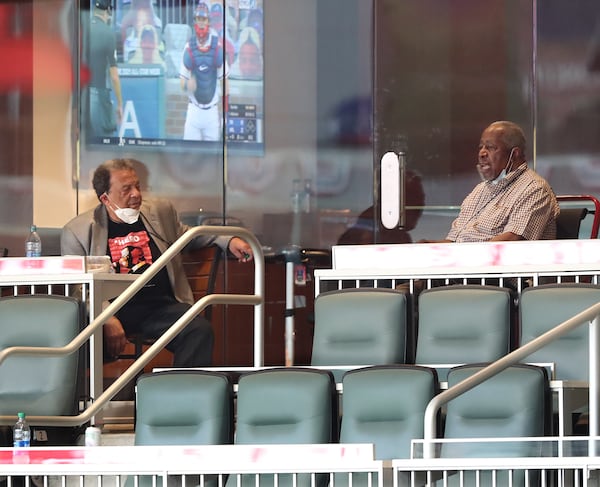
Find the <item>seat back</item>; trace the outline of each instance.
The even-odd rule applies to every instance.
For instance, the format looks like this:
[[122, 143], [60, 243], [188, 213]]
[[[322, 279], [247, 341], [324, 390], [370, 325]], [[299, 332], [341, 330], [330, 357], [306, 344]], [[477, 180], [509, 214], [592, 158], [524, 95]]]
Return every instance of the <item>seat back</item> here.
[[[226, 374], [214, 371], [188, 370], [170, 370], [140, 376], [137, 381], [136, 390], [136, 406], [135, 445], [212, 445], [233, 443], [233, 385]], [[163, 485], [162, 477], [141, 476], [134, 480], [132, 476], [127, 479], [125, 487], [159, 487]], [[187, 476], [187, 481], [192, 485], [219, 486], [218, 476], [209, 475], [202, 478], [196, 475]], [[170, 476], [167, 485], [181, 484], [181, 479], [177, 476]]]
[[62, 231], [62, 227], [37, 227], [37, 231], [39, 235], [42, 242], [42, 256], [61, 256], [61, 247], [60, 242]]
[[556, 198], [560, 205], [560, 213], [556, 221], [557, 229], [557, 239], [570, 238], [590, 238], [594, 239], [598, 237], [600, 226], [600, 201], [595, 196], [589, 195], [557, 195]]
[[[276, 368], [246, 373], [240, 376], [238, 384], [235, 444], [316, 444], [333, 442], [335, 438], [335, 417], [337, 420], [336, 394], [333, 376], [329, 371], [304, 368]], [[317, 474], [315, 484], [310, 474], [301, 474], [297, 476], [290, 474], [272, 475], [262, 475], [258, 478], [249, 474], [240, 477], [229, 476], [226, 487], [270, 487], [276, 485], [281, 487], [326, 486], [328, 478], [326, 474]]]
[[[28, 415], [73, 415], [77, 410], [78, 358], [78, 351], [65, 356], [47, 356], [11, 355], [0, 366], [0, 415], [13, 415], [17, 411], [23, 411]], [[47, 295], [21, 295], [0, 298], [0, 349], [16, 346], [60, 347], [69, 343], [80, 332], [81, 320], [80, 303], [75, 299], [63, 296]]]
[[[433, 288], [424, 291], [420, 294], [418, 304], [418, 321], [417, 340], [415, 360], [417, 364], [457, 364], [495, 361], [510, 351], [511, 317], [513, 302], [511, 293], [508, 289], [493, 286], [475, 285], [453, 285]], [[440, 370], [440, 381], [445, 379]]]
[[427, 405], [438, 391], [438, 379], [435, 369], [410, 365], [370, 367], [347, 372], [343, 377], [342, 415], [340, 438], [340, 443], [374, 443], [376, 459], [385, 460], [410, 457], [411, 439], [423, 438], [424, 412]]
[[326, 443], [333, 441], [334, 424], [333, 419], [336, 408], [334, 403], [335, 387], [331, 373], [323, 370], [303, 368], [275, 368], [246, 373], [239, 378], [237, 400], [237, 414], [235, 444], [273, 444], [282, 443], [303, 444]]
[[[520, 364], [511, 366], [449, 402], [447, 406], [445, 419], [444, 438], [490, 438], [535, 437], [543, 436], [549, 432], [549, 383], [545, 367]], [[533, 445], [513, 442], [503, 444], [495, 443], [469, 445], [462, 443], [455, 445], [451, 443], [442, 446], [442, 456], [454, 456], [459, 453], [454, 448], [460, 448], [460, 457], [473, 457], [528, 456], [532, 454]], [[448, 374], [448, 386], [451, 387], [461, 382], [483, 368], [482, 364], [453, 367]]]
[[367, 289], [363, 288], [331, 291], [319, 294], [314, 303], [315, 323], [311, 365], [374, 365], [404, 363], [406, 355], [406, 344], [407, 316], [408, 306], [406, 293], [388, 289]]
[[[449, 402], [446, 410], [444, 438], [458, 441], [443, 443], [440, 452], [441, 457], [483, 458], [488, 457], [529, 457], [542, 455], [542, 447], [534, 442], [522, 441], [497, 441], [502, 438], [540, 437], [550, 432], [550, 399], [548, 378], [545, 368], [524, 364], [511, 366]], [[491, 485], [511, 485], [515, 487], [540, 484], [540, 472], [521, 470], [495, 472], [497, 471], [465, 471], [460, 475], [450, 475], [446, 478], [433, 482], [434, 486]], [[448, 372], [448, 386], [452, 387], [466, 379], [483, 368], [483, 364], [454, 367]], [[459, 441], [462, 438], [467, 440], [480, 439], [479, 441]]]
[[195, 370], [175, 370], [143, 375], [137, 380], [136, 395], [135, 445], [208, 445], [233, 443], [233, 388], [228, 376], [224, 373]]
[[589, 211], [585, 208], [561, 208], [560, 213], [556, 220], [556, 239], [578, 239], [580, 231], [581, 224]]
[[[520, 320], [520, 346], [525, 344], [600, 301], [600, 286], [582, 283], [561, 283], [542, 285], [525, 289], [522, 293], [519, 304]], [[583, 325], [550, 343], [541, 349], [528, 356], [527, 361], [538, 363], [555, 363], [555, 378], [559, 380], [578, 380], [587, 381], [589, 373], [588, 327]]]

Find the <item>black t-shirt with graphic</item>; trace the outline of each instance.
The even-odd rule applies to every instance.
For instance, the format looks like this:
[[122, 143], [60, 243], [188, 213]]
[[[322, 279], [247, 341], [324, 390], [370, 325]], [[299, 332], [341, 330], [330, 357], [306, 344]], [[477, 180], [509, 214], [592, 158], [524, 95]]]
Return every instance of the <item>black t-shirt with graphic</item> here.
[[[111, 259], [115, 272], [124, 274], [133, 273], [143, 273], [154, 261], [160, 257], [161, 253], [140, 219], [134, 224], [118, 223], [109, 220], [107, 252]], [[117, 316], [126, 328], [138, 321], [157, 308], [165, 304], [176, 302], [168, 276], [167, 270], [164, 268], [155, 276], [118, 312]]]

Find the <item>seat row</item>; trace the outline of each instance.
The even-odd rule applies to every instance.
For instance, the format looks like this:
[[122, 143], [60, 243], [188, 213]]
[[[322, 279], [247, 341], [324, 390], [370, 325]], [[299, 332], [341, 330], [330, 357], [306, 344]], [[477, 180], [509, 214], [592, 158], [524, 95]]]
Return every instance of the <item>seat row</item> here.
[[[457, 364], [495, 361], [516, 348], [529, 342], [582, 311], [600, 301], [600, 286], [581, 283], [558, 283], [526, 288], [517, 299], [512, 291], [506, 288], [484, 285], [453, 285], [431, 288], [420, 293], [413, 304], [408, 293], [397, 290], [374, 288], [343, 289], [319, 294], [315, 300], [315, 326], [311, 364], [317, 366], [331, 366], [405, 363], [428, 364]], [[529, 356], [527, 362], [553, 364], [553, 379], [588, 381], [588, 327], [581, 326]]]
[[[423, 438], [425, 407], [440, 390], [435, 368], [407, 365], [361, 367], [344, 374], [343, 392], [338, 401], [333, 376], [329, 371], [303, 367], [272, 368], [244, 373], [239, 377], [234, 415], [233, 387], [230, 377], [224, 372], [199, 370], [169, 370], [141, 376], [137, 381], [135, 445], [288, 444], [365, 443], [374, 445], [376, 459], [411, 458], [411, 440]], [[549, 433], [549, 389], [546, 368], [530, 365], [514, 365], [447, 404], [443, 425], [439, 425], [439, 434], [446, 438], [538, 437]], [[529, 456], [536, 452], [513, 448], [514, 444], [465, 447], [461, 445], [460, 453], [451, 449], [459, 446], [455, 443], [443, 444], [441, 456], [481, 457], [492, 452], [495, 457], [501, 447], [505, 456]], [[451, 386], [481, 370], [483, 365], [453, 367], [447, 375]], [[288, 485], [280, 479], [279, 484]]]

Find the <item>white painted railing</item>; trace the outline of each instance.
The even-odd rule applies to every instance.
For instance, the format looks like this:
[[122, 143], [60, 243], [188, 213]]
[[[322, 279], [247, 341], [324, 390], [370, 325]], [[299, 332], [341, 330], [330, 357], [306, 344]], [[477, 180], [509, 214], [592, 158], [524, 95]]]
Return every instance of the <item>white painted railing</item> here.
[[[588, 454], [587, 445], [599, 438], [582, 438], [567, 441], [559, 448], [558, 441], [545, 438], [501, 439], [503, 443], [524, 441], [532, 444], [537, 456], [503, 456], [495, 458], [462, 458], [458, 456], [428, 459], [418, 458], [383, 461], [374, 460], [375, 453], [372, 445], [358, 444], [280, 445], [153, 446], [50, 448], [31, 448], [26, 450], [0, 449], [0, 476], [8, 476], [9, 486], [25, 477], [26, 485], [42, 485], [46, 487], [96, 485], [124, 485], [129, 477], [130, 485], [137, 485], [144, 476], [147, 485], [157, 485], [154, 481], [187, 487], [202, 485], [211, 480], [217, 485], [224, 485], [229, 477], [234, 477], [233, 485], [240, 485], [242, 477], [250, 477], [253, 485], [259, 485], [259, 480], [267, 480], [266, 485], [273, 485], [273, 477], [277, 477], [277, 485], [322, 485], [350, 487], [391, 487], [425, 485], [445, 485], [449, 478], [457, 481], [451, 485], [470, 486], [516, 485], [532, 486], [585, 487], [597, 484], [597, 475], [600, 470], [600, 458]], [[461, 440], [455, 440], [455, 448], [459, 449]], [[569, 455], [557, 455], [559, 449]]]
[[[62, 347], [11, 347], [0, 351], [0, 364], [10, 356], [19, 354], [66, 355], [80, 348], [89, 340], [96, 338], [91, 347], [92, 379], [90, 388], [94, 401], [80, 414], [71, 416], [33, 416], [27, 417], [32, 424], [71, 426], [84, 424], [93, 419], [126, 384], [136, 377], [151, 360], [198, 314], [209, 305], [218, 304], [250, 305], [254, 307], [254, 366], [263, 366], [264, 335], [263, 331], [264, 303], [264, 259], [261, 245], [253, 234], [245, 228], [229, 226], [199, 226], [191, 228], [167, 249], [144, 273], [139, 276], [127, 287], [103, 310], [90, 298], [90, 307], [94, 305], [98, 308], [94, 311], [90, 310], [91, 322], [68, 344]], [[189, 242], [199, 235], [239, 236], [245, 239], [252, 249], [254, 256], [254, 288], [251, 294], [213, 294], [202, 297], [136, 360], [122, 375], [104, 391], [102, 385], [102, 347], [101, 332], [104, 322], [124, 305], [171, 260], [180, 253]], [[69, 294], [73, 286], [82, 286], [84, 299], [93, 293], [97, 275], [90, 273], [80, 275], [74, 274], [37, 276], [31, 275], [16, 276], [0, 275], [0, 289], [9, 287], [16, 296], [24, 286], [29, 294], [53, 294], [60, 288], [61, 294]], [[12, 424], [14, 417], [0, 416], [0, 424]]]

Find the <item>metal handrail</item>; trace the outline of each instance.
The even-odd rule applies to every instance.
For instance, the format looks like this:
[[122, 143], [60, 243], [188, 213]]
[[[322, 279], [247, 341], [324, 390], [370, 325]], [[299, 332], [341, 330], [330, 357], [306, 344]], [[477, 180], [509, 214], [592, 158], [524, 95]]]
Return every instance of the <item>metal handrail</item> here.
[[600, 402], [599, 398], [600, 368], [597, 361], [599, 356], [600, 344], [600, 333], [598, 332], [600, 324], [600, 303], [597, 303], [576, 315], [498, 360], [480, 370], [471, 376], [437, 395], [429, 402], [426, 408], [424, 418], [424, 458], [434, 458], [434, 443], [436, 432], [436, 416], [439, 409], [448, 402], [512, 365], [516, 364], [526, 357], [563, 335], [587, 322], [590, 324], [589, 343], [589, 436], [599, 436], [599, 415], [598, 406]]
[[[0, 364], [11, 355], [63, 356], [75, 352], [111, 317], [120, 309], [193, 239], [201, 235], [236, 236], [243, 238], [250, 246], [253, 252], [255, 276], [254, 283], [254, 294], [213, 294], [205, 296], [198, 300], [115, 381], [80, 414], [72, 416], [28, 416], [28, 422], [35, 424], [66, 426], [74, 426], [83, 424], [89, 421], [132, 379], [198, 314], [209, 305], [222, 304], [254, 305], [254, 366], [262, 366], [264, 361], [263, 328], [264, 314], [264, 257], [261, 245], [255, 236], [245, 228], [230, 226], [198, 226], [190, 229], [177, 240], [142, 274], [134, 281], [127, 288], [69, 343], [61, 347], [33, 347], [27, 346], [9, 347], [0, 351]], [[13, 416], [0, 416], [0, 422], [13, 420]]]

